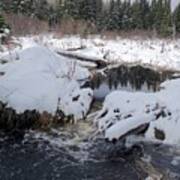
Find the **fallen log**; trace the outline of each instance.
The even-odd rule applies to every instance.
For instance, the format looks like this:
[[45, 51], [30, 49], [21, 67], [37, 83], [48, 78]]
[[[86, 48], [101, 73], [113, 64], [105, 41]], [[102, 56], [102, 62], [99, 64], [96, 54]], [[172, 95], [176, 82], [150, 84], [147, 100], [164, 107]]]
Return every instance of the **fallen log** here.
[[109, 65], [108, 64], [105, 60], [96, 58], [94, 58], [83, 55], [76, 54], [72, 52], [66, 51], [62, 51], [58, 50], [57, 53], [58, 54], [62, 56], [70, 58], [79, 60], [80, 61], [88, 62], [93, 63], [96, 65], [97, 69], [100, 69], [105, 67]]

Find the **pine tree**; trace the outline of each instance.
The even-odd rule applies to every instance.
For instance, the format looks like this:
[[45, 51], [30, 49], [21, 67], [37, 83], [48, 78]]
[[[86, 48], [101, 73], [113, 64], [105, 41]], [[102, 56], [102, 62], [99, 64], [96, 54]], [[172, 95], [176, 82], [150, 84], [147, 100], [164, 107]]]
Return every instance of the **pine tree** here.
[[77, 19], [79, 16], [79, 10], [78, 6], [79, 8], [79, 4], [78, 0], [74, 1], [76, 0], [66, 0], [65, 3], [65, 7], [64, 5], [65, 9], [66, 16], [68, 16], [74, 19]]
[[3, 8], [3, 2], [0, 1], [0, 14], [2, 12]]
[[123, 13], [122, 16], [122, 29], [126, 31], [126, 30], [130, 30], [131, 26], [132, 19], [131, 14], [131, 1], [129, 0], [128, 1], [124, 1], [122, 4]]
[[132, 29], [142, 29], [143, 25], [143, 23], [141, 11], [142, 11], [141, 6], [141, 2], [138, 0], [136, 0], [131, 6], [131, 15], [132, 19], [131, 26]]
[[117, 30], [118, 28], [119, 14], [117, 5], [115, 0], [111, 0], [110, 3], [109, 11], [108, 14], [109, 14], [107, 22], [107, 30]]
[[2, 33], [5, 23], [5, 21], [2, 15], [0, 15], [0, 33]]
[[86, 20], [91, 20], [89, 21], [94, 22], [96, 21], [97, 13], [97, 4], [96, 0], [85, 0], [83, 6], [84, 6], [83, 11], [83, 18]]
[[117, 0], [116, 6], [117, 4], [118, 17], [118, 21], [117, 22], [118, 26], [118, 30], [121, 30], [122, 29], [122, 25], [123, 13], [123, 9], [121, 0]]
[[97, 11], [96, 16], [96, 20], [95, 24], [96, 22], [96, 27], [98, 31], [99, 32], [104, 30], [105, 26], [105, 21], [106, 13], [103, 8], [103, 1], [101, 0], [97, 0], [96, 3], [96, 10], [97, 8], [96, 12]]
[[143, 29], [148, 30], [146, 29], [150, 29], [151, 24], [150, 23], [150, 6], [148, 1], [146, 0], [140, 0], [141, 12], [141, 18], [143, 22], [142, 21], [142, 25]]
[[[3, 33], [5, 33], [5, 29], [9, 29], [10, 30], [9, 26], [5, 23], [5, 21], [4, 17], [0, 14], [0, 34]], [[2, 39], [1, 38], [1, 40], [2, 40]]]
[[161, 18], [161, 22], [159, 31], [161, 35], [166, 36], [172, 34], [172, 24], [171, 19], [172, 21], [171, 12], [171, 1], [169, 0], [164, 0], [163, 4], [163, 8]]
[[152, 2], [151, 9], [151, 13], [152, 23], [151, 21], [152, 25], [152, 28], [157, 31], [160, 29], [161, 21], [161, 20], [163, 9], [162, 10], [163, 6], [162, 0], [153, 0]]
[[176, 31], [180, 33], [180, 3], [176, 8], [174, 12], [174, 18], [176, 29]]
[[57, 18], [57, 22], [60, 24], [63, 17], [65, 13], [65, 8], [63, 0], [59, 0], [57, 5], [56, 12]]

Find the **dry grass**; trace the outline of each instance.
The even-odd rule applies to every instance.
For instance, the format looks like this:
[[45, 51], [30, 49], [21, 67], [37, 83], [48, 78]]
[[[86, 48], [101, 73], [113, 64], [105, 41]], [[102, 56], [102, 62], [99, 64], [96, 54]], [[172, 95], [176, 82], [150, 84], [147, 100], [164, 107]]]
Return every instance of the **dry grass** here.
[[[172, 39], [172, 37], [170, 36], [165, 38], [159, 35], [154, 31], [143, 30], [139, 30], [123, 31], [124, 30], [118, 31], [108, 31], [98, 32], [96, 26], [92, 22], [83, 20], [75, 20], [71, 18], [67, 18], [69, 19], [65, 19], [61, 20], [61, 24], [51, 28], [51, 31], [59, 38], [63, 37], [65, 35], [79, 35], [83, 38], [87, 38], [90, 35], [95, 35], [99, 34], [102, 38], [109, 39], [115, 39], [118, 37], [126, 38], [131, 39], [147, 39], [151, 38], [168, 39]], [[50, 29], [47, 21], [41, 21], [36, 18], [29, 17], [21, 14], [4, 14], [5, 19], [10, 26], [12, 30], [12, 34], [18, 36], [20, 36], [30, 34], [40, 34], [49, 32]], [[180, 38], [180, 34], [177, 34], [176, 38]]]
[[38, 20], [37, 18], [28, 17], [24, 15], [20, 14], [4, 14], [5, 19], [7, 23], [11, 28], [12, 32], [12, 34], [17, 36], [20, 35], [35, 34], [39, 34], [43, 32], [48, 32], [49, 29], [48, 24], [47, 22]]
[[130, 39], [143, 39], [156, 38], [160, 38], [160, 36], [158, 36], [155, 32], [151, 31], [137, 30], [130, 31], [126, 31], [120, 30], [122, 31], [105, 31], [101, 33], [101, 36], [106, 38], [107, 39], [116, 39], [117, 37], [121, 37], [127, 39], [125, 38]]
[[79, 35], [84, 38], [85, 38], [90, 34], [95, 34], [97, 32], [96, 29], [95, 25], [92, 23], [87, 21], [81, 20], [67, 19], [63, 19], [65, 20], [62, 20], [60, 25], [57, 25], [54, 29], [55, 34], [59, 36], [60, 37], [64, 36], [65, 35]]

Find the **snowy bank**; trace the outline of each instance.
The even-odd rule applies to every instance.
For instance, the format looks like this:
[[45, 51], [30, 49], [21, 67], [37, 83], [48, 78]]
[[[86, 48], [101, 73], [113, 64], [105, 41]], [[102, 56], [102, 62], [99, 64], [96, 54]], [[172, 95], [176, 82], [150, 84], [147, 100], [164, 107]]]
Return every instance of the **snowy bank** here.
[[175, 40], [157, 39], [126, 39], [119, 37], [113, 40], [104, 39], [97, 36], [84, 39], [77, 36], [73, 36], [60, 38], [55, 38], [53, 35], [49, 38], [45, 37], [41, 37], [41, 42], [54, 49], [59, 50], [64, 50], [73, 52], [79, 56], [83, 56], [88, 57], [92, 59], [99, 59], [107, 61], [109, 63], [116, 63], [120, 64], [129, 63], [134, 63], [142, 65], [147, 65], [151, 66], [155, 68], [159, 68], [171, 70], [180, 70], [180, 39]]
[[[31, 47], [35, 44], [43, 45], [54, 51], [59, 51], [65, 53], [69, 53], [75, 55], [79, 57], [84, 57], [95, 61], [98, 60], [102, 60], [107, 63], [114, 64], [134, 64], [145, 65], [150, 66], [156, 69], [176, 70], [180, 72], [180, 39], [173, 40], [167, 39], [148, 39], [138, 38], [130, 39], [119, 37], [115, 39], [106, 39], [105, 37], [95, 36], [91, 36], [86, 38], [82, 38], [78, 36], [71, 36], [57, 37], [52, 34], [44, 34], [36, 36], [31, 36], [16, 38], [12, 41], [21, 46], [14, 49], [18, 49], [20, 48], [25, 49]], [[6, 54], [11, 53], [5, 46], [4, 48], [4, 53], [0, 52], [0, 59]]]
[[48, 49], [35, 43], [30, 41], [30, 43], [23, 43], [28, 44], [21, 49], [16, 49], [10, 52], [12, 54], [3, 54], [3, 59], [7, 60], [8, 63], [0, 64], [0, 70], [1, 74], [0, 79], [0, 101], [7, 103], [11, 107], [20, 113], [26, 110], [31, 110], [35, 109], [41, 112], [46, 111], [54, 115], [58, 108], [63, 111], [67, 115], [73, 115], [75, 119], [79, 119], [84, 117], [89, 110], [92, 99], [93, 93], [91, 89], [80, 89], [80, 83], [91, 75], [87, 69], [81, 67], [77, 64], [63, 57], [57, 55]]
[[[135, 129], [136, 130], [144, 125], [149, 125], [149, 126], [145, 134], [145, 138], [153, 140], [158, 139], [165, 143], [178, 144], [180, 141], [180, 135], [179, 131], [180, 127], [180, 101], [179, 103], [180, 95], [180, 79], [168, 81], [162, 84], [163, 89], [159, 92], [155, 93], [133, 92], [129, 92], [117, 91], [112, 93], [106, 97], [104, 104], [102, 109], [96, 118], [100, 132], [103, 132], [106, 138], [110, 140], [122, 138], [126, 135], [128, 135], [132, 132], [136, 133]], [[145, 128], [141, 131], [144, 133]]]

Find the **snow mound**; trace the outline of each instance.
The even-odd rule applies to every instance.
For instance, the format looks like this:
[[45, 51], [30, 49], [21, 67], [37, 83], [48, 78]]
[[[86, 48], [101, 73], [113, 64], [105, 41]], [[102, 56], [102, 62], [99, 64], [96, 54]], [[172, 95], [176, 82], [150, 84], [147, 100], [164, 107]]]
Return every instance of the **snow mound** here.
[[180, 127], [180, 102], [177, 100], [180, 99], [180, 80], [179, 79], [168, 81], [162, 84], [163, 89], [159, 92], [155, 93], [150, 93], [138, 92], [136, 93], [119, 91], [113, 92], [106, 97], [103, 107], [96, 118], [96, 122], [98, 123], [99, 131], [104, 133], [105, 137], [110, 140], [118, 139], [130, 134], [132, 131], [137, 130], [144, 125], [149, 125], [149, 126], [145, 134], [146, 139], [154, 140], [158, 139], [165, 143], [176, 144], [180, 142], [180, 135], [179, 131]]
[[[78, 119], [84, 117], [89, 109], [90, 104], [92, 100], [92, 90], [87, 88], [88, 89], [80, 89], [80, 81], [82, 81], [90, 76], [90, 74], [88, 70], [63, 57], [57, 55], [48, 49], [44, 47], [33, 44], [33, 47], [29, 47], [21, 50], [16, 51], [12, 51], [10, 55], [7, 55], [3, 58], [8, 60], [12, 57], [12, 60], [5, 64], [0, 64], [0, 72], [3, 72], [4, 76], [0, 76], [0, 100], [7, 103], [10, 107], [14, 108], [18, 112], [22, 112], [26, 110], [31, 110], [35, 109], [41, 112], [46, 111], [50, 113], [54, 114], [59, 106], [66, 115], [74, 115], [74, 117]], [[78, 97], [73, 102], [74, 96]], [[69, 104], [65, 106], [68, 102]]]

